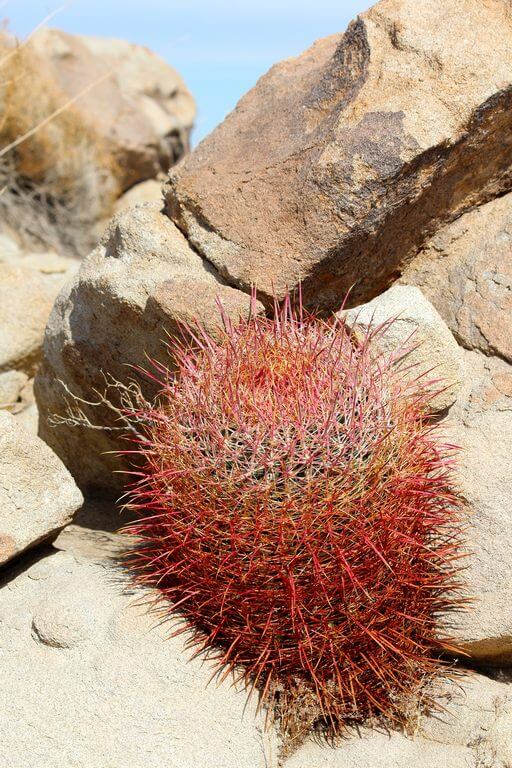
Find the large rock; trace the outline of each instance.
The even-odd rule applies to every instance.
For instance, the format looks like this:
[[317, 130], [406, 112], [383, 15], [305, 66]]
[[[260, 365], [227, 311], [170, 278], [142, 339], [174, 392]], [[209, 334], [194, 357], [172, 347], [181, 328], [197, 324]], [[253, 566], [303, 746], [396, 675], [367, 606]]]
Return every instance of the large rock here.
[[[192, 250], [185, 238], [156, 204], [145, 204], [121, 213], [114, 218], [101, 244], [83, 263], [78, 276], [61, 293], [51, 314], [46, 333], [43, 362], [36, 384], [36, 393], [40, 408], [40, 434], [63, 460], [81, 486], [120, 489], [124, 478], [111, 472], [124, 466], [112, 452], [127, 446], [119, 437], [126, 430], [108, 407], [96, 407], [74, 400], [73, 396], [92, 402], [108, 389], [107, 397], [116, 398], [115, 387], [107, 388], [105, 375], [125, 383], [130, 378], [139, 380], [146, 395], [151, 396], [157, 390], [150, 380], [137, 375], [128, 365], [148, 367], [148, 357], [172, 364], [165, 347], [166, 333], [176, 333], [181, 324], [197, 320], [212, 333], [221, 323], [217, 301], [221, 301], [229, 315], [235, 319], [250, 312], [250, 297], [225, 285], [206, 262]], [[66, 424], [51, 426], [52, 416], [66, 416], [66, 401], [75, 410], [80, 407], [93, 424], [107, 429], [94, 429]]]
[[405, 283], [417, 285], [436, 307], [460, 343], [466, 348], [480, 350], [486, 354], [499, 356], [512, 364], [512, 194], [508, 194], [464, 215], [454, 222], [445, 226], [426, 243], [418, 256], [405, 271], [401, 279]]
[[48, 446], [36, 436], [31, 435], [17, 424], [13, 416], [4, 411], [0, 412], [0, 566], [30, 547], [54, 535], [71, 520], [73, 514], [81, 506], [82, 497], [69, 473]]
[[253, 283], [267, 303], [275, 290], [279, 296], [302, 280], [306, 304], [338, 309], [346, 291], [354, 284], [350, 300], [360, 304], [388, 287], [430, 234], [447, 221], [512, 187], [512, 18], [509, 0], [453, 0], [383, 0], [350, 25], [347, 32], [321, 40], [300, 56], [275, 65], [240, 102], [235, 110], [170, 176], [166, 209], [192, 243], [231, 284], [248, 291]]
[[0, 590], [0, 646], [2, 650], [2, 683], [0, 687], [0, 764], [6, 768], [64, 766], [79, 768], [162, 768], [203, 768], [206, 764], [219, 768], [276, 768], [276, 734], [264, 730], [265, 712], [256, 713], [257, 697], [247, 702], [247, 692], [231, 686], [231, 680], [209, 682], [213, 670], [201, 659], [189, 661], [192, 652], [185, 649], [183, 636], [172, 638], [170, 626], [160, 624], [157, 615], [147, 610], [153, 593], [128, 590], [120, 570], [114, 568], [109, 557], [119, 549], [114, 536], [89, 530], [82, 543], [67, 532], [63, 542], [55, 542], [60, 551], [54, 551], [11, 578]]
[[512, 541], [511, 534], [512, 519], [512, 367], [499, 359], [486, 357], [479, 352], [465, 352], [467, 379], [457, 402], [450, 411], [446, 426], [447, 435], [460, 447], [458, 466], [458, 485], [466, 510], [465, 518], [468, 555], [463, 574], [466, 595], [473, 601], [467, 610], [445, 617], [446, 629], [473, 659], [494, 663], [510, 663], [512, 659]]
[[190, 133], [195, 115], [194, 101], [179, 74], [158, 56], [146, 48], [123, 41], [86, 36], [73, 35], [54, 29], [43, 28], [35, 34], [30, 43], [31, 49], [40, 57], [42, 68], [68, 98], [73, 98], [90, 84], [111, 73], [76, 102], [74, 108], [85, 123], [91, 125], [99, 136], [106, 141], [116, 165], [112, 169], [123, 191], [139, 181], [155, 177], [161, 171], [165, 172], [188, 150]]
[[404, 371], [404, 376], [412, 382], [416, 380], [423, 383], [432, 382], [430, 389], [436, 393], [428, 403], [433, 412], [446, 410], [455, 402], [464, 374], [463, 355], [453, 336], [441, 317], [419, 289], [413, 286], [396, 285], [366, 304], [340, 313], [354, 331], [366, 336], [370, 332], [375, 334], [375, 341], [380, 353], [387, 358], [392, 358], [399, 354], [405, 355], [399, 362]]
[[17, 369], [28, 374], [33, 374], [40, 357], [45, 326], [58, 289], [53, 287], [38, 271], [27, 267], [13, 266], [0, 263], [0, 372]]

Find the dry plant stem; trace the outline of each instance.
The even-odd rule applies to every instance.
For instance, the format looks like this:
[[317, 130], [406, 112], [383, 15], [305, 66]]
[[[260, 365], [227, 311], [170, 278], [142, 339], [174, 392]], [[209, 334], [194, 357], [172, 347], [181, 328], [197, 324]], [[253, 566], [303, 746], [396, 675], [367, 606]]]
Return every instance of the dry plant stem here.
[[[26, 47], [37, 32], [57, 15], [69, 7], [69, 3], [65, 3], [45, 16], [21, 42], [17, 41], [16, 46], [11, 49], [8, 53], [4, 54], [0, 57], [0, 67], [4, 65], [23, 48]], [[0, 9], [7, 4], [7, 1], [0, 5]]]
[[70, 99], [33, 127], [4, 147], [0, 151], [0, 159], [20, 145], [37, 134], [39, 131], [66, 111], [81, 98], [102, 82], [110, 77], [112, 73], [108, 72], [95, 80], [82, 89], [77, 95]]
[[[118, 381], [108, 374], [102, 373], [105, 384], [103, 392], [93, 387], [92, 393], [98, 399], [92, 400], [87, 400], [72, 392], [64, 381], [59, 379], [58, 383], [67, 395], [64, 415], [55, 414], [48, 420], [53, 427], [64, 424], [71, 427], [80, 426], [99, 431], [117, 432], [123, 434], [129, 433], [138, 438], [142, 438], [142, 431], [136, 427], [134, 422], [127, 417], [127, 410], [131, 409], [136, 401], [140, 405], [145, 402], [138, 384], [134, 382], [124, 384]], [[90, 408], [107, 408], [115, 415], [115, 425], [95, 424], [84, 413], [83, 406]]]

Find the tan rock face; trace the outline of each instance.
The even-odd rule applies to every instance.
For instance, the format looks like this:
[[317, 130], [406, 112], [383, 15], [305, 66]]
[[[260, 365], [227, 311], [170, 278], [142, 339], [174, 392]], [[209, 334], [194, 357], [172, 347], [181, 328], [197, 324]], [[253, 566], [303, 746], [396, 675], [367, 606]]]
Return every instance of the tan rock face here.
[[0, 565], [34, 545], [55, 534], [70, 521], [74, 512], [80, 507], [83, 500], [69, 473], [57, 457], [43, 441], [30, 434], [18, 425], [14, 417], [4, 411], [0, 411], [0, 454], [2, 458], [0, 465]]
[[375, 339], [380, 353], [390, 358], [411, 349], [400, 362], [408, 380], [432, 381], [431, 391], [441, 390], [432, 399], [429, 404], [433, 412], [446, 410], [455, 402], [465, 373], [462, 352], [442, 318], [418, 288], [411, 286], [394, 286], [368, 303], [340, 313], [354, 330], [366, 335], [369, 329], [374, 330], [391, 321], [383, 333], [378, 333]]
[[447, 434], [461, 448], [458, 463], [458, 486], [466, 511], [465, 518], [468, 556], [463, 574], [466, 593], [473, 601], [468, 610], [445, 617], [446, 629], [472, 657], [497, 663], [510, 663], [512, 656], [512, 542], [510, 534], [512, 520], [512, 368], [504, 362], [495, 358], [487, 358], [477, 352], [465, 352], [465, 364], [467, 375], [465, 384], [446, 421]]
[[419, 286], [423, 292], [437, 308], [461, 344], [468, 349], [476, 349], [512, 362], [512, 195], [509, 194], [488, 203], [445, 226], [427, 242], [418, 256], [404, 272], [401, 281]]
[[[117, 431], [108, 431], [113, 427], [119, 429], [116, 417], [108, 408], [76, 403], [65, 390], [61, 382], [77, 397], [94, 403], [107, 388], [105, 374], [122, 382], [138, 377], [147, 396], [155, 394], [155, 386], [148, 380], [135, 374], [128, 365], [148, 367], [147, 355], [172, 365], [165, 347], [167, 333], [176, 333], [179, 323], [200, 321], [212, 332], [221, 321], [217, 301], [221, 301], [229, 315], [235, 319], [250, 311], [250, 297], [218, 281], [213, 270], [190, 247], [183, 235], [161, 211], [159, 204], [146, 204], [121, 213], [114, 219], [100, 246], [85, 260], [77, 277], [59, 296], [49, 321], [46, 334], [44, 360], [36, 381], [36, 394], [40, 409], [40, 434], [62, 459], [82, 486], [120, 489], [123, 477], [111, 473], [122, 466], [114, 455], [104, 453], [126, 447]], [[93, 424], [107, 427], [107, 431], [68, 425], [49, 426], [48, 419], [55, 415], [65, 416], [67, 402], [73, 407], [80, 406]], [[106, 394], [116, 400], [115, 388]]]
[[70, 277], [77, 271], [80, 263], [78, 259], [68, 256], [64, 256], [54, 251], [39, 250], [37, 251], [20, 247], [16, 244], [16, 249], [5, 248], [2, 242], [2, 235], [0, 235], [0, 271], [4, 265], [14, 268], [19, 267], [36, 271], [42, 276], [45, 283], [55, 296], [66, 281]]
[[29, 380], [27, 375], [20, 371], [10, 370], [0, 373], [0, 409], [5, 409], [12, 413], [15, 413], [23, 409], [24, 405], [22, 394]]
[[35, 270], [29, 268], [0, 264], [0, 372], [12, 369], [17, 369], [30, 375], [34, 371], [40, 356], [45, 326], [57, 291]]
[[111, 169], [118, 179], [122, 190], [166, 170], [180, 158], [188, 148], [190, 132], [195, 114], [194, 101], [179, 74], [155, 54], [145, 48], [124, 41], [73, 35], [57, 30], [44, 28], [34, 36], [30, 47], [41, 56], [41, 65], [70, 99], [91, 83], [110, 73], [110, 75], [81, 98], [74, 107], [109, 145], [117, 167]]
[[307, 304], [337, 309], [351, 284], [353, 303], [365, 301], [387, 288], [434, 230], [445, 221], [511, 187], [510, 156], [512, 149], [512, 20], [508, 0], [458, 0], [448, 3], [441, 0], [383, 0], [351, 24], [346, 34], [322, 39], [299, 57], [276, 64], [240, 102], [235, 110], [170, 176], [166, 209], [193, 244], [231, 284], [247, 290], [254, 283], [266, 301], [275, 291], [279, 296], [302, 280]]
[[38, 430], [39, 416], [36, 404], [32, 401], [24, 408], [15, 415], [17, 423], [34, 436], [38, 436]]
[[163, 198], [162, 181], [155, 179], [149, 179], [132, 187], [117, 200], [114, 207], [114, 213], [119, 213], [123, 210], [130, 208], [138, 204], [153, 202], [160, 202], [163, 208]]

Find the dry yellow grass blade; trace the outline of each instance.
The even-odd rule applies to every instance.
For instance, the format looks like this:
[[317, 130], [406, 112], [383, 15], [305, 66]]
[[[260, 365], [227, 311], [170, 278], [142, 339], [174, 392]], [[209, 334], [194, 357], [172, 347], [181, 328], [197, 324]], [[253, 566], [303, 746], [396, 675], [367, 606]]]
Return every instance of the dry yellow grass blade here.
[[[5, 64], [23, 48], [27, 45], [36, 33], [53, 18], [61, 12], [67, 9], [71, 3], [65, 3], [50, 13], [38, 24], [34, 28], [29, 34], [10, 51], [0, 57], [0, 66]], [[0, 7], [4, 7], [7, 3], [3, 3]]]
[[112, 72], [109, 71], [89, 84], [78, 93], [38, 123], [32, 128], [16, 139], [11, 142], [0, 150], [0, 158], [1, 158], [30, 138], [56, 118], [66, 111], [81, 98], [91, 90], [102, 82], [112, 76]]

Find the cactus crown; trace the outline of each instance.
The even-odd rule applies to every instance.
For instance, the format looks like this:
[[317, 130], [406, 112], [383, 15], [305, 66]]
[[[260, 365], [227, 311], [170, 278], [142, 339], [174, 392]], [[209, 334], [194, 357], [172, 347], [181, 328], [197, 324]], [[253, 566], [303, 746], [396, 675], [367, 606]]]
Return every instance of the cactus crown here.
[[198, 328], [191, 343], [173, 342], [177, 373], [157, 365], [162, 390], [155, 404], [132, 409], [131, 417], [143, 427], [136, 449], [141, 464], [129, 489], [130, 504], [141, 516], [128, 530], [138, 542], [128, 561], [137, 578], [158, 588], [166, 612], [184, 618], [198, 652], [207, 652], [221, 668], [234, 671], [259, 690], [261, 699], [277, 708], [284, 734], [293, 742], [305, 728], [320, 720], [334, 736], [348, 723], [383, 715], [403, 723], [411, 701], [443, 667], [438, 653], [448, 643], [437, 638], [436, 617], [457, 604], [458, 506], [452, 487], [453, 446], [443, 444], [426, 415], [433, 390], [420, 380], [407, 384], [397, 357], [384, 359], [377, 351], [376, 338], [388, 329], [379, 327], [358, 340], [340, 319], [328, 323], [293, 309], [288, 298], [272, 319], [255, 315], [234, 324], [224, 315], [224, 326], [215, 338]]

